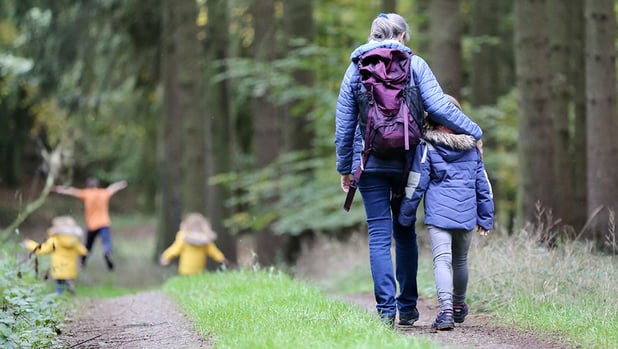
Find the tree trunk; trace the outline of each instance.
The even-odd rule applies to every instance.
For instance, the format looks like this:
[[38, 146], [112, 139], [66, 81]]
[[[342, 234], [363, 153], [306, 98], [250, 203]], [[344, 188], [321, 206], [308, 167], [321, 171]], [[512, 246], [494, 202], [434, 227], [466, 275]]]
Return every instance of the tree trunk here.
[[[546, 1], [538, 1], [520, 0], [515, 2], [515, 40], [517, 85], [519, 92], [519, 165], [519, 175], [520, 213], [525, 223], [542, 223], [537, 220], [552, 218], [550, 213], [554, 206], [554, 196], [553, 135], [553, 125], [550, 112], [549, 93], [548, 41], [546, 24], [547, 20], [545, 15]], [[545, 241], [549, 236], [541, 236]]]
[[[497, 1], [473, 0], [469, 18], [471, 34], [473, 45], [470, 61], [469, 90], [469, 101], [473, 107], [487, 106], [496, 104], [501, 91], [500, 82], [500, 68], [506, 66], [508, 62], [503, 59], [500, 42], [500, 35], [498, 23], [503, 20], [503, 14]], [[504, 187], [499, 178], [489, 171], [489, 175], [495, 199], [495, 212], [502, 213], [506, 216], [515, 214], [511, 208], [502, 210], [502, 203], [509, 194], [502, 188]], [[496, 149], [499, 145], [494, 135], [485, 133], [484, 143], [485, 149]], [[511, 221], [502, 220], [506, 223]]]
[[[285, 150], [293, 152], [298, 151], [312, 152], [315, 140], [314, 123], [311, 116], [314, 103], [308, 103], [307, 99], [298, 98], [285, 105], [286, 111], [284, 118], [286, 127], [282, 130], [284, 134]], [[287, 51], [292, 52], [296, 49], [313, 43], [314, 37], [313, 2], [306, 0], [289, 0], [284, 3], [284, 27], [286, 36], [288, 40]], [[287, 263], [293, 264], [300, 253], [301, 240], [306, 234], [288, 236], [284, 253], [284, 257]], [[312, 88], [315, 80], [313, 72], [309, 68], [293, 70], [294, 85], [305, 88]], [[394, 12], [394, 9], [382, 9], [386, 12]], [[298, 23], [304, 23], [300, 27]], [[299, 41], [303, 43], [294, 43]]]
[[474, 106], [495, 105], [500, 94], [499, 79], [497, 79], [499, 72], [499, 68], [502, 64], [495, 62], [500, 59], [499, 45], [494, 42], [499, 39], [498, 34], [498, 22], [501, 18], [498, 15], [498, 2], [492, 1], [474, 0], [471, 15], [471, 24], [472, 38], [475, 43], [472, 53], [471, 59], [470, 86], [470, 103]]
[[586, 127], [586, 94], [585, 47], [584, 0], [573, 0], [568, 8], [572, 12], [571, 17], [573, 21], [569, 27], [571, 31], [570, 35], [572, 39], [571, 44], [573, 47], [571, 60], [570, 73], [574, 88], [574, 129], [572, 146], [573, 148], [573, 155], [572, 166], [574, 170], [573, 175], [573, 194], [571, 205], [575, 208], [574, 213], [573, 224], [576, 232], [580, 231], [584, 226], [587, 220], [587, 210], [583, 209], [587, 204], [587, 152], [586, 148], [587, 144]]
[[[257, 97], [254, 102], [254, 118], [255, 122], [254, 131], [254, 146], [257, 167], [262, 168], [269, 165], [278, 157], [281, 146], [281, 138], [278, 113], [276, 106], [268, 99], [268, 91], [265, 95]], [[264, 0], [253, 3], [254, 36], [254, 57], [257, 63], [267, 63], [275, 59], [275, 49], [274, 0]], [[258, 262], [263, 266], [275, 265], [278, 258], [277, 254], [283, 244], [283, 238], [275, 234], [270, 227], [266, 227], [257, 235], [256, 246]]]
[[387, 13], [395, 13], [396, 11], [396, 0], [382, 0], [382, 12]]
[[158, 210], [159, 214], [155, 258], [173, 241], [179, 226], [183, 209], [181, 194], [181, 168], [179, 162], [182, 157], [182, 128], [182, 112], [180, 99], [181, 89], [178, 78], [178, 70], [179, 66], [177, 60], [179, 46], [175, 35], [181, 25], [181, 16], [178, 12], [177, 2], [170, 0], [164, 0], [161, 7], [162, 13], [162, 62], [163, 104], [162, 118], [160, 128], [159, 157], [160, 167], [160, 198]]
[[[497, 59], [504, 64], [498, 64], [498, 74], [496, 77], [498, 81], [498, 89], [496, 92], [499, 97], [512, 91], [516, 80], [515, 71], [515, 55], [514, 51], [515, 47], [513, 34], [514, 30], [512, 22], [513, 10], [513, 2], [518, 0], [502, 0], [494, 2], [497, 4], [497, 16], [501, 19], [498, 26], [499, 49], [497, 51], [499, 55]], [[512, 23], [506, 26], [505, 23]]]
[[[230, 99], [228, 80], [214, 81], [214, 75], [224, 73], [227, 69], [226, 64], [219, 64], [228, 57], [229, 46], [223, 43], [229, 43], [228, 26], [228, 0], [208, 0], [208, 11], [209, 17], [207, 31], [206, 50], [207, 81], [209, 81], [208, 98], [208, 103], [207, 107], [209, 124], [208, 149], [210, 161], [207, 166], [208, 177], [231, 171], [231, 159], [234, 158], [233, 149], [230, 139], [235, 139], [232, 133]], [[211, 185], [208, 191], [208, 212], [213, 228], [218, 234], [217, 245], [229, 261], [236, 264], [237, 260], [237, 249], [236, 240], [225, 228], [223, 222], [230, 215], [230, 211], [225, 204], [226, 200], [230, 198], [230, 194], [224, 185]]]
[[411, 38], [411, 47], [413, 48], [413, 52], [422, 56], [428, 61], [430, 57], [430, 53], [429, 44], [431, 40], [430, 33], [430, 20], [428, 14], [430, 11], [430, 0], [416, 0], [416, 4], [414, 20], [408, 19], [408, 24], [416, 27], [416, 30], [412, 30], [411, 33], [417, 32], [418, 36]]
[[[282, 131], [285, 135], [285, 149], [290, 151], [307, 150], [312, 148], [314, 136], [313, 128], [313, 123], [310, 115], [312, 106], [308, 104], [306, 100], [298, 98], [286, 105], [286, 112], [284, 116], [286, 126]], [[284, 26], [288, 41], [287, 50], [292, 51], [300, 46], [292, 41], [302, 40], [305, 43], [301, 46], [312, 43], [314, 38], [313, 13], [312, 1], [302, 0], [289, 0], [284, 3]], [[311, 69], [298, 69], [292, 73], [294, 80], [296, 86], [311, 87], [314, 83], [314, 77]], [[298, 25], [298, 23], [303, 23], [303, 25]]]
[[556, 203], [554, 215], [564, 223], [573, 226], [574, 209], [572, 198], [574, 194], [573, 187], [573, 178], [574, 170], [572, 163], [571, 140], [569, 114], [574, 101], [574, 90], [573, 81], [569, 79], [570, 73], [570, 61], [574, 55], [571, 53], [573, 42], [578, 39], [572, 36], [569, 30], [575, 19], [571, 17], [571, 12], [568, 6], [564, 6], [564, 2], [560, 0], [549, 0], [547, 12], [552, 14], [548, 17], [550, 44], [550, 72], [551, 77], [550, 84], [550, 109], [552, 116], [554, 128], [554, 154]]
[[463, 23], [460, 13], [460, 0], [432, 0], [430, 6], [430, 45], [431, 67], [437, 78], [445, 93], [449, 94], [461, 101], [462, 75], [462, 62], [461, 39]]
[[[618, 130], [616, 108], [616, 66], [615, 29], [616, 23], [613, 0], [585, 0], [586, 41], [586, 54], [585, 67], [587, 80], [586, 87], [587, 108], [586, 112], [587, 116], [588, 192], [588, 213], [592, 222], [588, 231], [587, 237], [601, 243], [608, 232], [608, 224], [611, 223], [609, 214], [610, 210], [614, 212], [618, 205]], [[599, 210], [598, 214], [594, 215]]]
[[183, 214], [191, 212], [198, 212], [208, 217], [206, 210], [207, 178], [206, 173], [206, 141], [207, 135], [205, 121], [204, 109], [201, 103], [203, 87], [201, 83], [202, 79], [198, 78], [201, 71], [199, 62], [203, 54], [202, 46], [197, 39], [198, 29], [196, 21], [198, 11], [194, 0], [182, 0], [174, 2], [178, 20], [174, 37], [178, 49], [175, 56], [176, 71], [175, 82], [178, 88], [178, 113], [182, 114], [183, 121], [182, 126], [182, 136], [180, 140], [182, 144], [182, 176], [183, 194], [182, 198], [184, 210]]

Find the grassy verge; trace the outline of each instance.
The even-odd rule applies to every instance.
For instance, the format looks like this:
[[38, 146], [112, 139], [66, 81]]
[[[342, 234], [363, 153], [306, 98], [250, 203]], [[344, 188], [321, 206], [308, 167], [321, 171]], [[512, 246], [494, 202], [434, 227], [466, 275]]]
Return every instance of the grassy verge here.
[[173, 277], [164, 286], [164, 290], [179, 300], [185, 312], [195, 321], [196, 327], [204, 336], [213, 338], [218, 348], [403, 348], [437, 348], [425, 340], [408, 336], [402, 336], [382, 325], [378, 318], [358, 308], [341, 301], [331, 299], [318, 289], [292, 279], [285, 274], [277, 271], [262, 271], [241, 270], [186, 277]]
[[570, 242], [549, 250], [538, 246], [533, 238], [521, 232], [518, 236], [494, 236], [488, 239], [478, 239], [472, 256], [470, 292], [473, 304], [487, 306], [504, 323], [527, 329], [561, 335], [571, 343], [580, 347], [611, 348], [618, 347], [618, 307], [616, 307], [616, 283], [618, 279], [617, 256], [597, 255], [591, 252], [591, 245], [579, 242]]
[[[618, 348], [618, 308], [616, 304], [616, 284], [618, 280], [618, 257], [593, 253], [591, 245], [580, 242], [568, 242], [551, 249], [539, 247], [536, 238], [520, 231], [517, 236], [495, 233], [487, 238], [474, 237], [469, 256], [470, 279], [468, 290], [468, 302], [473, 313], [490, 312], [494, 314], [498, 323], [541, 334], [554, 335], [574, 346], [601, 348]], [[372, 292], [366, 239], [361, 241], [352, 240], [348, 246], [337, 245], [329, 241], [319, 243], [326, 248], [322, 253], [311, 247], [309, 257], [301, 262], [308, 265], [310, 261], [324, 260], [326, 264], [316, 267], [328, 271], [328, 279], [312, 278], [312, 270], [299, 270], [303, 277], [308, 276], [314, 284], [330, 293], [345, 293]], [[418, 231], [420, 250], [418, 278], [419, 294], [436, 302], [432, 260], [426, 231]], [[343, 259], [343, 264], [332, 259], [336, 255]], [[350, 251], [356, 251], [356, 259], [352, 258]], [[331, 268], [334, 264], [340, 268]]]

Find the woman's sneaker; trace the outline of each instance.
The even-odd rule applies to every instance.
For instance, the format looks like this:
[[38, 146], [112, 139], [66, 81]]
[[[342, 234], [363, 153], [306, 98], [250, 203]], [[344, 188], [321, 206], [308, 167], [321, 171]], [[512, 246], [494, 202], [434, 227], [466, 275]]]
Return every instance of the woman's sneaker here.
[[433, 323], [431, 328], [434, 332], [438, 330], [450, 330], [454, 328], [455, 327], [454, 322], [453, 314], [452, 311], [443, 311], [439, 313]]
[[467, 314], [468, 314], [468, 307], [466, 303], [462, 304], [464, 305], [454, 305], [453, 308], [453, 317], [455, 322], [458, 323], [463, 323]]
[[415, 307], [410, 313], [406, 313], [404, 314], [400, 313], [399, 316], [399, 325], [406, 326], [413, 326], [416, 321], [418, 321], [419, 317], [419, 313], [417, 309]]

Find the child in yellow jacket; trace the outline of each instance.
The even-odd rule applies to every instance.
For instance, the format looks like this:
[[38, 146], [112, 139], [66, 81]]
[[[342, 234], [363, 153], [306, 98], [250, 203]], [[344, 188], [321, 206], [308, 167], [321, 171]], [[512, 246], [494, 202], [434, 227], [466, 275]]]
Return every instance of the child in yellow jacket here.
[[75, 294], [74, 282], [78, 273], [78, 260], [79, 256], [87, 256], [88, 250], [79, 242], [82, 235], [82, 229], [78, 226], [73, 218], [69, 216], [59, 216], [52, 219], [52, 225], [48, 230], [49, 238], [44, 242], [40, 244], [30, 239], [25, 239], [22, 244], [30, 251], [38, 255], [51, 254], [51, 277], [56, 281], [56, 294], [62, 294], [65, 288], [72, 294]]
[[223, 254], [217, 247], [214, 242], [218, 235], [213, 231], [209, 222], [204, 216], [198, 213], [189, 213], [180, 224], [180, 229], [177, 233], [174, 243], [167, 248], [162, 254], [160, 258], [160, 264], [164, 266], [168, 265], [172, 259], [179, 257], [178, 273], [182, 275], [188, 275], [202, 272], [205, 268], [206, 262], [208, 257], [219, 263], [227, 264], [226, 258]]

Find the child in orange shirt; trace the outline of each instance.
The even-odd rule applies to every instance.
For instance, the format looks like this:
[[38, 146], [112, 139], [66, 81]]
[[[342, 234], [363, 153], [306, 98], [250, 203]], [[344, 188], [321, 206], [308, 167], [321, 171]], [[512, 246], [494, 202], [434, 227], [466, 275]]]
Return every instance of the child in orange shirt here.
[[180, 224], [180, 229], [177, 233], [174, 243], [163, 252], [160, 258], [160, 264], [164, 266], [168, 265], [173, 258], [179, 257], [179, 274], [184, 275], [196, 274], [202, 272], [205, 268], [208, 256], [219, 263], [226, 265], [227, 261], [224, 255], [217, 247], [214, 242], [218, 235], [213, 231], [209, 222], [204, 216], [198, 213], [189, 213]]
[[[87, 180], [85, 189], [79, 189], [72, 187], [55, 186], [51, 190], [56, 193], [75, 197], [83, 201], [85, 218], [86, 224], [88, 229], [86, 243], [86, 248], [90, 251], [97, 236], [100, 235], [103, 243], [103, 255], [106, 263], [109, 270], [113, 270], [114, 266], [112, 256], [111, 229], [110, 231], [111, 221], [109, 214], [109, 202], [112, 196], [117, 192], [127, 187], [127, 181], [120, 181], [112, 184], [105, 188], [99, 188], [99, 183], [97, 179], [92, 177]], [[87, 256], [82, 256], [82, 266], [85, 266]]]
[[74, 281], [77, 277], [78, 269], [77, 262], [78, 256], [86, 256], [88, 252], [86, 248], [81, 244], [79, 240], [82, 234], [82, 229], [78, 226], [73, 218], [69, 216], [60, 216], [52, 219], [52, 226], [48, 230], [49, 238], [41, 244], [29, 239], [23, 240], [23, 246], [38, 255], [51, 254], [51, 277], [56, 281], [56, 294], [62, 294], [65, 288], [72, 294], [75, 294]]

